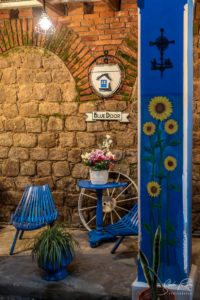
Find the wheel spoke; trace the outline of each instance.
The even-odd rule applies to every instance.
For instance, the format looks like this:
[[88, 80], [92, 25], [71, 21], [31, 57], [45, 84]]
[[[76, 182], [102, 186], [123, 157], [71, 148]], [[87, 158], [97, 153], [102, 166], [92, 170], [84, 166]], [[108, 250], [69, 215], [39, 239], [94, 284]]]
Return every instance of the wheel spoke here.
[[129, 210], [127, 209], [116, 205], [116, 209], [117, 208], [124, 211], [129, 212]]
[[103, 223], [105, 221], [107, 213], [105, 213], [103, 217]]
[[132, 197], [134, 198], [130, 198], [121, 200], [118, 200], [115, 202], [120, 203], [133, 200], [138, 200], [138, 197]]
[[81, 211], [89, 210], [97, 207], [98, 206], [90, 206], [90, 207], [78, 209]]
[[111, 224], [113, 224], [113, 217], [112, 210], [110, 214], [111, 220]]
[[132, 184], [131, 182], [127, 187], [120, 192], [116, 198], [113, 199], [116, 200], [129, 188]]
[[96, 215], [92, 217], [86, 224], [89, 225], [96, 217]]
[[111, 190], [107, 189], [107, 195], [110, 196], [110, 191]]
[[[116, 182], [116, 183], [119, 182], [120, 174], [119, 172]], [[112, 198], [115, 191], [115, 188], [112, 190], [111, 196]]]
[[97, 198], [93, 196], [83, 193], [80, 193], [83, 195], [87, 197], [92, 199], [97, 200]]
[[118, 213], [114, 208], [113, 210], [117, 216], [119, 220], [120, 219], [121, 219], [120, 215]]

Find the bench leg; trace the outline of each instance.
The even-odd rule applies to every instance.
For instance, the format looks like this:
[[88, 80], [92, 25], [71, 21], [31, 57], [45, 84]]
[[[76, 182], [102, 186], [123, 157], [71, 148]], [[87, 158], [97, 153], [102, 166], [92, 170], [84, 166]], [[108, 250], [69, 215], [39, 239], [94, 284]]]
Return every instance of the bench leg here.
[[124, 239], [126, 237], [123, 236], [119, 238], [115, 244], [111, 251], [111, 254], [114, 254], [117, 249], [121, 243]]
[[20, 241], [23, 237], [24, 232], [23, 229], [20, 233], [19, 238]]
[[14, 238], [13, 241], [12, 245], [10, 249], [10, 255], [12, 255], [14, 251], [15, 245], [17, 241], [19, 234], [19, 232], [21, 231], [17, 230]]

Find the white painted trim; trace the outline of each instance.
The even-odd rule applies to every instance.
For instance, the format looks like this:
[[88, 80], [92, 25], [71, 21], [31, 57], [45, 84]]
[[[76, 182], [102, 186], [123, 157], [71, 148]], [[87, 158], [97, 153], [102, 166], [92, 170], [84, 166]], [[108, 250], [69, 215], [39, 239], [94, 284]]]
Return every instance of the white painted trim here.
[[140, 8], [138, 8], [138, 220], [139, 218], [138, 232], [139, 236], [138, 237], [138, 242], [140, 246], [141, 234], [141, 217], [140, 213], [141, 203], [141, 188], [140, 184], [141, 174], [140, 169], [141, 171], [141, 161], [140, 157], [141, 151], [141, 21]]
[[186, 273], [188, 270], [188, 237], [187, 233], [188, 213], [188, 4], [185, 4], [184, 9], [184, 17], [183, 38], [183, 42], [184, 40], [183, 47], [184, 47], [183, 52], [183, 175], [182, 179], [183, 189], [183, 205], [184, 225], [184, 237], [183, 241], [184, 255], [184, 269]]

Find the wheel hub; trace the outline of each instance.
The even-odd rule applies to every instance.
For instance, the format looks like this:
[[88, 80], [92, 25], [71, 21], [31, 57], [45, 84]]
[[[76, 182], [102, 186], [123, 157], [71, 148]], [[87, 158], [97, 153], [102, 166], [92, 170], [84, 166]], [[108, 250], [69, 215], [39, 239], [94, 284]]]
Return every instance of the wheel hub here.
[[116, 206], [116, 201], [110, 196], [103, 196], [102, 200], [103, 212], [105, 213], [109, 213], [113, 211], [113, 210]]

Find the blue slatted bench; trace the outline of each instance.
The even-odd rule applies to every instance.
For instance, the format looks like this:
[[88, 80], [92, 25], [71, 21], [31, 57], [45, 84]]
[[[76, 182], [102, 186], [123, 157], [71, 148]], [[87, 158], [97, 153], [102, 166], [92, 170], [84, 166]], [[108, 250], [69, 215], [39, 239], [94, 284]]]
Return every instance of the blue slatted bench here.
[[16, 229], [16, 233], [12, 244], [10, 250], [10, 255], [12, 255], [18, 238], [21, 239], [23, 235], [24, 231], [30, 231], [38, 229], [52, 223], [57, 219], [58, 213], [55, 207], [53, 199], [50, 190], [49, 186], [47, 184], [42, 186], [28, 186], [26, 187], [19, 204], [15, 212], [11, 217], [11, 223]]
[[104, 228], [104, 230], [113, 235], [113, 236], [120, 237], [116, 243], [111, 251], [111, 252], [113, 255], [123, 240], [126, 236], [137, 236], [138, 234], [138, 204], [135, 204], [131, 210], [123, 217], [120, 220], [113, 224], [109, 225]]

